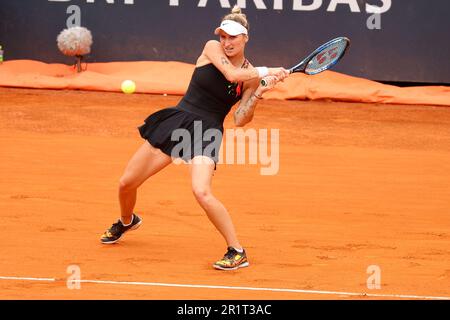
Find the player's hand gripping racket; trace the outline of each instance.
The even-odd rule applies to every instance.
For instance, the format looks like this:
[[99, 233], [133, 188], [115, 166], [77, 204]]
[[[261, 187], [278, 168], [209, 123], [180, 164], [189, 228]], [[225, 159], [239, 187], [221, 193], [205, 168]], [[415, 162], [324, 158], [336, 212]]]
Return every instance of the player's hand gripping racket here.
[[[345, 37], [339, 37], [328, 42], [324, 44], [318, 48], [307, 57], [299, 63], [293, 67], [289, 69], [290, 73], [298, 72], [302, 72], [309, 75], [314, 75], [324, 71], [332, 67], [343, 57], [347, 50], [350, 44], [350, 40]], [[265, 87], [267, 83], [263, 78], [260, 83]]]

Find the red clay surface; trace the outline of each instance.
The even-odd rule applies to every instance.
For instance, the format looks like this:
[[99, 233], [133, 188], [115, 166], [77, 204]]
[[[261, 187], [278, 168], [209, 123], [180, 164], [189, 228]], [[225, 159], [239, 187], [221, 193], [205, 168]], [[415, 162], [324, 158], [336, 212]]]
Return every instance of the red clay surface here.
[[[149, 180], [140, 189], [136, 210], [145, 220], [140, 229], [126, 235], [120, 243], [110, 246], [100, 245], [99, 236], [118, 218], [117, 183], [128, 160], [143, 141], [136, 128], [153, 111], [176, 104], [180, 97], [73, 91], [61, 91], [0, 88], [0, 133], [1, 157], [0, 204], [1, 216], [0, 277], [44, 277], [60, 279], [55, 282], [35, 282], [23, 280], [0, 280], [0, 299], [361, 299], [353, 296], [282, 292], [81, 283], [81, 290], [69, 290], [66, 286], [68, 265], [79, 265], [82, 279], [95, 280], [253, 287], [450, 297], [450, 108], [440, 107], [317, 102], [262, 101], [249, 128], [280, 129], [280, 171], [274, 176], [260, 176], [261, 165], [219, 165], [213, 182], [214, 192], [230, 211], [242, 243], [247, 249], [251, 267], [237, 271], [222, 272], [212, 269], [211, 264], [225, 253], [225, 243], [196, 202], [190, 189], [190, 176], [186, 165], [172, 165]], [[367, 289], [367, 267], [375, 264], [381, 268], [381, 290]], [[227, 129], [234, 126], [229, 116], [225, 124]]]

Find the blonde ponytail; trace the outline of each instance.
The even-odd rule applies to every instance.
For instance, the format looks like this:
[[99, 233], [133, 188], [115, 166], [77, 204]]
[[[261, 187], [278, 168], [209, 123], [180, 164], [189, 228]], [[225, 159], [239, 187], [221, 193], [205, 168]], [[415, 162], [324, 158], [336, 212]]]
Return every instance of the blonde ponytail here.
[[239, 6], [235, 5], [232, 9], [230, 14], [229, 14], [224, 17], [223, 17], [222, 21], [227, 20], [231, 20], [239, 23], [247, 29], [248, 32], [250, 27], [245, 14], [243, 14], [241, 9]]
[[232, 14], [242, 14], [242, 12], [241, 8], [237, 5], [236, 5], [232, 8], [231, 13]]

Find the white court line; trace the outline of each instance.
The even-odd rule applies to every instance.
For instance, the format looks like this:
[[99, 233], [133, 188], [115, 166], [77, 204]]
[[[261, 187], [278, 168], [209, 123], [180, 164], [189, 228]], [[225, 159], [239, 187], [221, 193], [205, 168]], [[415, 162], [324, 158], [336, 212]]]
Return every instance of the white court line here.
[[0, 280], [12, 280], [29, 281], [38, 281], [49, 282], [53, 282], [57, 280], [53, 278], [40, 278], [22, 277], [6, 277], [0, 276]]
[[[292, 289], [280, 288], [247, 287], [229, 286], [200, 285], [180, 284], [166, 283], [144, 282], [111, 281], [99, 280], [70, 280], [71, 283], [80, 283], [103, 284], [122, 285], [145, 286], [175, 287], [188, 288], [214, 289], [235, 290], [260, 291], [282, 292], [311, 294], [334, 295], [339, 295], [365, 297], [375, 297], [392, 298], [411, 299], [444, 300], [450, 300], [450, 296], [446, 297], [413, 295], [391, 294], [358, 293], [352, 292], [329, 291], [311, 290]], [[0, 280], [12, 280], [35, 281], [42, 281], [53, 282], [57, 279], [51, 278], [42, 278], [4, 277], [0, 276]]]

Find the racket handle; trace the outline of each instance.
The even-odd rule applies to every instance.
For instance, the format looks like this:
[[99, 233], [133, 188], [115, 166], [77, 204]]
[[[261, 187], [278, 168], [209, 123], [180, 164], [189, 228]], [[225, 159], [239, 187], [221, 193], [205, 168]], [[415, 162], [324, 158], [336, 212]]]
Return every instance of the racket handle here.
[[[267, 81], [265, 79], [261, 79], [260, 84], [261, 82], [261, 85], [265, 87], [266, 85], [267, 87]], [[291, 74], [293, 73], [293, 69], [289, 69], [289, 73]]]

